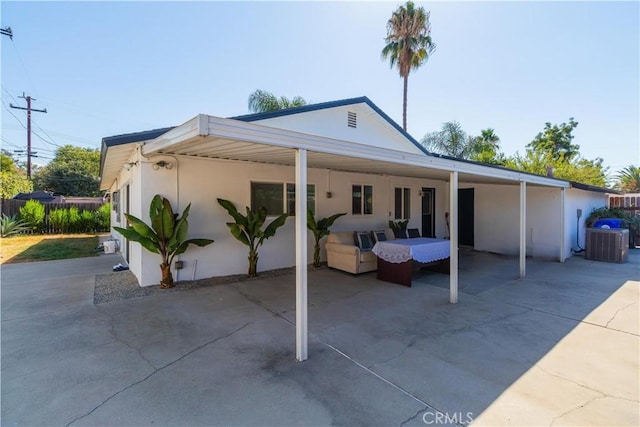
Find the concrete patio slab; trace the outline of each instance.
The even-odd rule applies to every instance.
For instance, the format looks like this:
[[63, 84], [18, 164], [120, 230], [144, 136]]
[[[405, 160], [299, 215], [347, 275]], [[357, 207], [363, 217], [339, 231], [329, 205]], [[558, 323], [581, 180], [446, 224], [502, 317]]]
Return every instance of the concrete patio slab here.
[[356, 276], [325, 269], [309, 272], [310, 358], [302, 364], [294, 360], [295, 279], [292, 274], [93, 305], [95, 274], [107, 273], [121, 260], [114, 255], [65, 261], [6, 265], [1, 268], [2, 425], [367, 425], [636, 425], [640, 424], [638, 302], [640, 251], [634, 250], [628, 264], [610, 264], [574, 257], [564, 264], [527, 260], [527, 279], [517, 279], [518, 259], [466, 251], [461, 258], [460, 304], [448, 304], [448, 276], [426, 271], [417, 274], [412, 289], [376, 280], [374, 272]]

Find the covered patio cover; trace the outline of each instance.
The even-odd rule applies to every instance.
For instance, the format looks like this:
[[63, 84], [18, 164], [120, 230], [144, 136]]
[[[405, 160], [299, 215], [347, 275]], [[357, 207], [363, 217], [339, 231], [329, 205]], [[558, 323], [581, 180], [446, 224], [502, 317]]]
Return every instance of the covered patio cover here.
[[[520, 185], [520, 277], [524, 277], [526, 272], [526, 185], [542, 186], [557, 188], [561, 191], [559, 224], [563, 224], [565, 191], [571, 184], [566, 181], [429, 154], [417, 154], [377, 147], [350, 141], [340, 140], [235, 120], [200, 114], [187, 122], [174, 128], [152, 140], [144, 143], [141, 153], [145, 158], [157, 155], [187, 156], [275, 164], [295, 167], [296, 201], [296, 358], [300, 361], [306, 360], [308, 355], [306, 215], [307, 207], [307, 167], [361, 173], [441, 180], [449, 182], [450, 237], [451, 268], [449, 287], [451, 304], [458, 302], [458, 186], [460, 182], [472, 183]], [[114, 151], [105, 158], [102, 180], [106, 182], [115, 177], [122, 164], [122, 154]], [[564, 248], [564, 231], [560, 230], [560, 248]], [[559, 260], [564, 261], [564, 255], [561, 251]]]

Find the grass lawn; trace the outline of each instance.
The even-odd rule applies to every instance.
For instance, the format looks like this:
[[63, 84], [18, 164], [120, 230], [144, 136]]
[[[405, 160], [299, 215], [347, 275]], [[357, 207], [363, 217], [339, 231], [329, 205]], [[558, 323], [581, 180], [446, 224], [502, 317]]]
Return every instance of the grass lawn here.
[[96, 248], [99, 242], [99, 238], [97, 234], [59, 234], [57, 235], [23, 235], [0, 239], [0, 264], [53, 260], [83, 257], [97, 256]]

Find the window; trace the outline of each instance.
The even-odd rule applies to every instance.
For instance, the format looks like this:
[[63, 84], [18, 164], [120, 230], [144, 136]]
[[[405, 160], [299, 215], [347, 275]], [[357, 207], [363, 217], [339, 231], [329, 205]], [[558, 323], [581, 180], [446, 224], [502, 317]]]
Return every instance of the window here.
[[111, 205], [112, 209], [115, 213], [115, 222], [120, 223], [121, 223], [120, 213], [120, 191], [115, 191], [111, 193]]
[[373, 213], [373, 186], [367, 185], [352, 185], [352, 214], [356, 215], [363, 214], [368, 215]]
[[[287, 213], [292, 216], [296, 215], [295, 214], [295, 184], [287, 183]], [[307, 186], [307, 209], [310, 209], [313, 215], [315, 215], [315, 185], [309, 184]]]
[[394, 211], [394, 219], [410, 219], [410, 188], [395, 188]]
[[281, 215], [284, 211], [283, 183], [263, 183], [251, 182], [251, 209], [255, 211], [262, 207], [266, 208], [269, 215]]
[[[270, 216], [276, 216], [285, 213], [291, 215], [295, 215], [295, 184], [287, 183], [269, 183], [251, 182], [251, 209], [256, 210], [264, 206]], [[307, 186], [307, 206], [315, 215], [315, 186], [311, 184]]]

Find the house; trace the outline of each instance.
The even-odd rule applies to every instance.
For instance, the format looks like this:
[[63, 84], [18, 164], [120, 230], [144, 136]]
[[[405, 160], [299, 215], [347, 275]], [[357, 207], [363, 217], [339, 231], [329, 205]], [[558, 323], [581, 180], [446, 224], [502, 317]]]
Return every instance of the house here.
[[38, 201], [42, 203], [59, 203], [63, 201], [63, 197], [41, 190], [28, 193], [19, 193], [12, 198], [15, 200], [23, 200], [25, 201], [30, 200], [34, 200]]
[[[424, 236], [451, 237], [451, 265], [450, 286], [451, 302], [457, 302], [457, 277], [458, 244], [481, 250], [519, 256], [521, 277], [526, 274], [526, 256], [550, 258], [562, 262], [572, 254], [572, 246], [583, 241], [576, 213], [580, 209], [585, 213], [606, 203], [604, 190], [547, 177], [431, 154], [366, 97], [361, 97], [265, 113], [223, 118], [201, 114], [178, 126], [104, 138], [101, 155], [101, 189], [111, 192], [113, 204], [112, 226], [125, 226], [124, 213], [129, 213], [148, 221], [148, 207], [155, 193], [167, 197], [180, 212], [191, 202], [190, 236], [215, 239], [215, 243], [203, 248], [193, 247], [180, 257], [185, 268], [174, 273], [177, 280], [192, 279], [242, 273], [247, 270], [247, 248], [232, 238], [225, 223], [231, 219], [217, 203], [216, 198], [228, 199], [239, 207], [250, 206], [259, 195], [269, 194], [271, 214], [291, 213], [285, 225], [260, 250], [259, 271], [296, 265], [298, 360], [306, 360], [306, 267], [311, 261], [312, 236], [306, 231], [306, 204], [321, 218], [343, 211], [349, 213], [337, 221], [332, 230], [371, 230], [383, 228], [390, 219], [408, 219], [410, 228], [419, 228]], [[157, 255], [145, 251], [136, 243], [128, 243], [119, 235], [121, 250], [141, 286], [157, 284], [160, 279]]]

